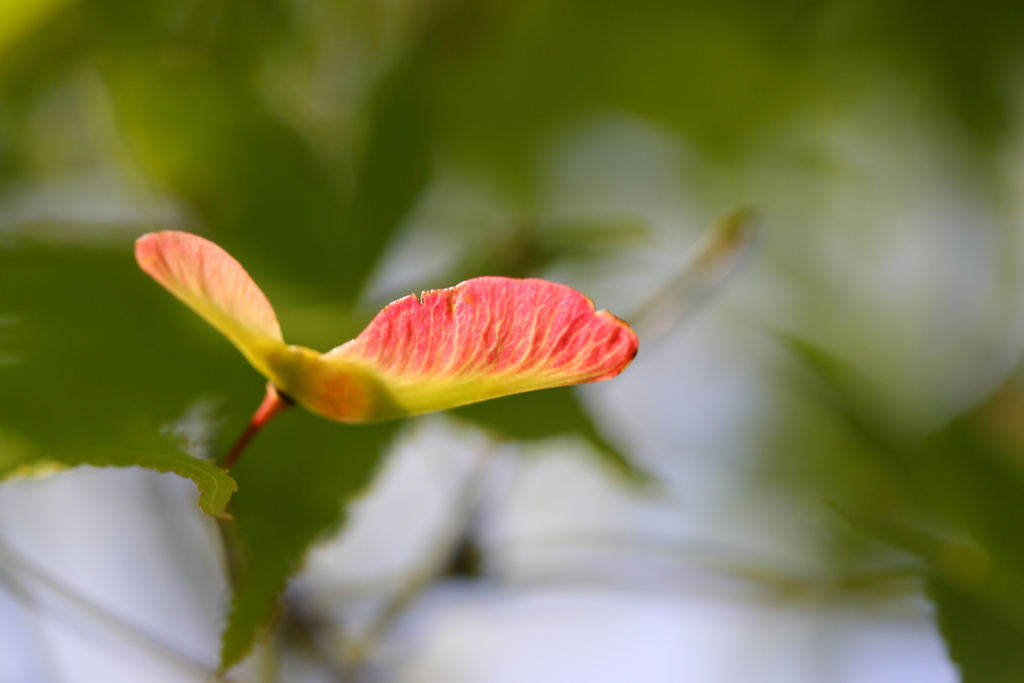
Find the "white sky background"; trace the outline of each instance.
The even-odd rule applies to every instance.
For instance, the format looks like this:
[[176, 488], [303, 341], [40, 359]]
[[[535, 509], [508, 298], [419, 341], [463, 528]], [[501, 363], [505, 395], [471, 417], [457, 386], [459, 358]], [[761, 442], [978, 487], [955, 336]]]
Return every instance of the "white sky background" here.
[[[924, 428], [962, 409], [995, 385], [1018, 356], [1020, 344], [1019, 285], [1005, 267], [1021, 246], [1003, 242], [998, 224], [1018, 220], [1021, 207], [994, 206], [960, 173], [970, 163], [948, 141], [956, 138], [894, 92], [870, 93], [854, 108], [827, 116], [806, 116], [750, 141], [746, 156], [729, 167], [709, 163], [667, 131], [622, 114], [586, 121], [553, 140], [540, 165], [545, 189], [532, 212], [549, 220], [635, 214], [652, 226], [651, 240], [613, 258], [557, 265], [546, 275], [575, 286], [621, 316], [674, 275], [686, 251], [715, 213], [745, 201], [765, 216], [760, 245], [731, 283], [684, 327], [657, 343], [642, 343], [639, 358], [621, 378], [582, 390], [601, 424], [665, 485], [657, 495], [632, 494], [616, 484], [575, 439], [520, 446], [494, 443], [486, 434], [439, 416], [412, 422], [374, 493], [358, 503], [346, 534], [317, 549], [291, 590], [340, 625], [331, 642], [372, 626], [381, 596], [442, 560], [436, 548], [451, 541], [451, 523], [471, 510], [491, 578], [474, 585], [451, 583], [431, 588], [385, 636], [368, 664], [371, 677], [402, 683], [477, 683], [645, 680], [703, 683], [945, 683], [956, 679], [926, 603], [914, 594], [870, 601], [831, 595], [784, 599], [759, 583], [721, 569], [751, 563], [781, 575], [815, 578], [828, 572], [819, 541], [824, 506], [757, 483], [760, 433], [772, 420], [787, 356], [772, 338], [771, 329], [794, 330], [845, 358], [867, 374], [894, 408]], [[23, 566], [0, 561], [0, 683], [200, 681], [214, 665], [227, 590], [213, 528], [197, 509], [191, 483], [145, 471], [83, 470], [0, 486], [0, 542], [75, 593], [163, 643], [157, 646], [55, 590]], [[451, 171], [430, 190], [371, 287], [368, 299], [404, 294], [505, 229], [520, 210], [481, 180]], [[299, 658], [282, 658], [283, 681], [329, 681]], [[0, 207], [0, 217], [22, 211], [35, 189]], [[1006, 165], [1007, 184], [1022, 187], [1019, 157]], [[478, 494], [464, 493], [469, 480], [482, 483]]]

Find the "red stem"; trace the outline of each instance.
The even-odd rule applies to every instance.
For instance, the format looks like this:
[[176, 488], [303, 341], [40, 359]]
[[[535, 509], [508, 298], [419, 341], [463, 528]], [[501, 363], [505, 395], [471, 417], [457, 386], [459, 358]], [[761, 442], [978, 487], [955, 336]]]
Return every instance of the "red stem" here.
[[220, 465], [223, 469], [228, 470], [234, 465], [248, 444], [255, 435], [261, 429], [276, 415], [294, 405], [292, 400], [278, 391], [272, 383], [268, 382], [266, 394], [262, 402], [250, 421], [248, 426], [225, 457], [221, 460]]

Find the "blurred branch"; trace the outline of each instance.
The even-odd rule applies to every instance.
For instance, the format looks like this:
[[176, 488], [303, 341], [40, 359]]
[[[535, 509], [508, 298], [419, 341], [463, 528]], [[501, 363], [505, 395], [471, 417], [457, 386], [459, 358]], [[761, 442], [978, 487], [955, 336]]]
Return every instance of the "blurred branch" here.
[[[331, 679], [342, 682], [363, 680], [370, 657], [381, 640], [423, 592], [447, 573], [448, 569], [458, 562], [467, 539], [471, 542], [472, 530], [479, 512], [480, 490], [488, 475], [492, 458], [491, 448], [479, 453], [473, 466], [455, 497], [450, 519], [427, 555], [416, 568], [400, 576], [385, 577], [351, 586], [346, 590], [331, 593], [330, 599], [340, 601], [376, 597], [383, 599], [383, 604], [359, 634], [348, 633], [333, 619], [322, 617], [316, 607], [294, 599], [286, 601], [282, 622], [284, 633], [277, 632], [294, 643], [298, 642], [323, 667], [322, 672]], [[340, 638], [335, 642], [325, 636], [332, 626], [339, 629]]]
[[361, 667], [374, 647], [393, 624], [426, 588], [439, 578], [457, 557], [478, 513], [480, 488], [490, 469], [492, 458], [491, 449], [486, 449], [478, 455], [472, 471], [466, 478], [455, 502], [453, 513], [446, 531], [434, 546], [434, 551], [421, 565], [420, 569], [411, 576], [407, 583], [391, 598], [373, 621], [363, 637], [353, 643], [344, 655], [349, 671]]
[[647, 345], [658, 342], [689, 317], [719, 288], [749, 250], [756, 235], [756, 223], [753, 211], [740, 207], [717, 218], [690, 251], [684, 265], [676, 276], [660, 290], [637, 307], [629, 318], [632, 326]]
[[[34, 580], [108, 630], [188, 674], [206, 679], [213, 679], [216, 674], [216, 667], [202, 662], [183, 652], [137, 625], [88, 599], [51, 572], [32, 561], [0, 540], [0, 580], [15, 571]], [[39, 608], [38, 602], [33, 599], [29, 591], [23, 588], [12, 593], [27, 605]], [[223, 678], [228, 683], [237, 679]]]
[[[24, 606], [39, 611], [40, 606], [31, 593], [26, 588], [17, 576], [0, 563], [0, 586], [6, 587], [9, 593]], [[51, 648], [41, 632], [37, 624], [33, 623], [30, 628], [31, 635], [38, 644], [40, 666], [47, 676], [47, 680], [57, 680], [56, 670], [51, 655]]]
[[[738, 580], [757, 589], [766, 596], [785, 599], [821, 600], [850, 595], [872, 595], [883, 597], [918, 592], [927, 574], [924, 564], [916, 561], [902, 562], [876, 568], [840, 572], [832, 575], [816, 576], [799, 574], [773, 568], [771, 560], [757, 557], [748, 551], [715, 544], [680, 542], [657, 538], [641, 538], [633, 534], [594, 533], [590, 534], [551, 534], [527, 539], [506, 541], [496, 552], [506, 552], [517, 545], [550, 545], [560, 549], [591, 548], [633, 551], [647, 556], [656, 555], [668, 556], [673, 562], [668, 568], [671, 578], [677, 578], [683, 570], [697, 570], [714, 578]], [[572, 580], [580, 580], [586, 572], [568, 568]], [[591, 556], [587, 561], [588, 569], [592, 569], [594, 560]], [[601, 569], [607, 569], [607, 563], [601, 563]]]

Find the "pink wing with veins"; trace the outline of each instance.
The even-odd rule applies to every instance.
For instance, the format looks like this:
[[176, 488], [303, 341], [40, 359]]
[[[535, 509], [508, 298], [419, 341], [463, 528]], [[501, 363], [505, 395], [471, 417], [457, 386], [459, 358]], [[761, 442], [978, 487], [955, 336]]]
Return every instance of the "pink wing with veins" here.
[[619, 374], [637, 354], [637, 338], [627, 324], [606, 311], [596, 311], [589, 298], [567, 286], [538, 279], [521, 280], [501, 277], [480, 277], [447, 289], [424, 292], [420, 300], [411, 295], [387, 306], [356, 339], [325, 354], [325, 358], [346, 359], [374, 369], [399, 403], [411, 412], [422, 412], [523, 391], [604, 380]]
[[199, 236], [179, 231], [163, 231], [142, 236], [136, 241], [135, 254], [140, 268], [195, 311], [234, 343], [255, 367], [267, 376], [272, 376], [266, 355], [284, 347], [282, 335], [274, 310], [266, 297], [239, 263], [219, 246]]

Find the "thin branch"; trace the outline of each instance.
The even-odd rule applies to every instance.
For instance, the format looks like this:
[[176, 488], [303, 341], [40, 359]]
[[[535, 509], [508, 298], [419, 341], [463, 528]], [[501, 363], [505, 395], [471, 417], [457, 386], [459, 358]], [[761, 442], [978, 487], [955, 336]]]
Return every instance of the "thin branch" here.
[[637, 307], [627, 318], [646, 347], [663, 339], [676, 327], [690, 317], [723, 283], [749, 250], [756, 234], [755, 223], [752, 212], [745, 209], [738, 209], [718, 217], [690, 250], [684, 265], [673, 279]]
[[[40, 606], [30, 592], [14, 574], [0, 564], [0, 585], [6, 586], [12, 596], [25, 607], [34, 611], [40, 610]], [[50, 644], [40, 631], [38, 624], [33, 622], [30, 627], [32, 637], [36, 641], [42, 669], [46, 672], [46, 680], [57, 681], [55, 665], [52, 660], [52, 654]]]
[[[216, 667], [208, 665], [185, 653], [139, 626], [85, 597], [48, 570], [29, 559], [0, 540], [0, 557], [8, 567], [8, 572], [15, 570], [35, 581], [80, 610], [96, 622], [115, 634], [186, 672], [207, 679], [213, 679], [217, 672]], [[223, 679], [229, 683], [233, 679]]]

